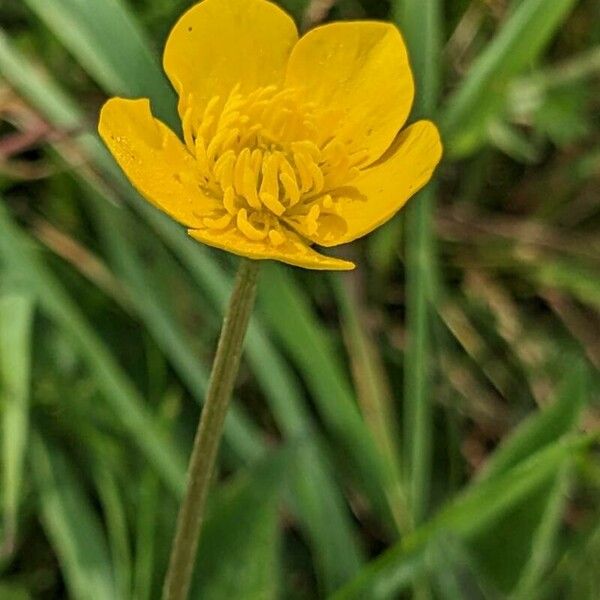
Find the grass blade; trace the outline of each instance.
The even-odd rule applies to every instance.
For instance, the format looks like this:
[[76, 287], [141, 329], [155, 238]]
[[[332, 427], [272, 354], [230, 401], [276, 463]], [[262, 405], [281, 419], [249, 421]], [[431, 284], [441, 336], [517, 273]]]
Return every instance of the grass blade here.
[[386, 463], [389, 481], [386, 490], [391, 511], [399, 531], [404, 534], [411, 528], [411, 521], [401, 469], [402, 464], [396, 413], [392, 396], [382, 360], [361, 319], [357, 279], [348, 278], [343, 282], [338, 278], [331, 278], [333, 288], [342, 313], [342, 321], [346, 342], [351, 359], [356, 391], [365, 422], [369, 427]]
[[490, 479], [499, 476], [535, 452], [553, 443], [562, 436], [575, 428], [586, 401], [587, 376], [583, 363], [575, 363], [568, 370], [556, 400], [554, 404], [541, 412], [536, 413], [524, 422], [501, 444], [488, 461], [481, 473], [481, 478]]
[[563, 440], [538, 452], [523, 462], [496, 478], [472, 486], [454, 500], [432, 519], [364, 568], [357, 578], [333, 596], [334, 600], [342, 600], [367, 597], [377, 600], [397, 597], [399, 591], [423, 575], [425, 567], [425, 551], [432, 538], [442, 532], [457, 536], [466, 541], [482, 531], [504, 513], [554, 477], [565, 461], [580, 454], [597, 439], [591, 436], [578, 436]]
[[2, 466], [3, 520], [4, 518], [3, 540], [0, 546], [0, 555], [10, 555], [14, 547], [16, 535], [22, 483], [24, 478], [25, 459], [28, 446], [30, 379], [31, 375], [32, 329], [34, 306], [32, 298], [26, 294], [6, 293], [0, 295], [0, 401], [2, 421]]
[[554, 483], [547, 500], [545, 510], [542, 516], [538, 527], [533, 537], [528, 561], [523, 568], [515, 590], [511, 595], [511, 600], [527, 600], [536, 596], [536, 592], [552, 560], [554, 551], [556, 547], [556, 538], [566, 506], [572, 467], [570, 461], [566, 460]]
[[37, 257], [28, 240], [12, 221], [4, 203], [0, 203], [0, 227], [2, 231], [0, 238], [0, 254], [19, 276], [21, 280], [40, 301], [40, 307], [68, 334], [94, 374], [107, 402], [111, 405], [115, 413], [147, 458], [161, 474], [168, 487], [176, 494], [182, 493], [185, 470], [183, 459], [156, 424], [144, 406], [144, 402], [130, 381], [118, 366], [59, 282]]
[[[413, 521], [417, 523], [423, 519], [428, 510], [431, 463], [431, 397], [432, 355], [430, 346], [432, 309], [432, 282], [436, 265], [434, 254], [433, 214], [435, 199], [435, 187], [431, 185], [410, 202], [405, 213], [406, 253], [406, 291], [408, 343], [405, 356], [404, 377], [404, 418], [405, 460], [409, 484]], [[417, 97], [414, 117], [430, 117], [436, 108], [440, 89], [439, 57], [441, 49], [441, 5], [439, 0], [396, 0], [393, 5], [395, 18], [405, 35], [414, 69], [417, 87]]]
[[62, 564], [62, 568], [71, 597], [75, 600], [113, 600], [120, 597], [116, 590], [106, 540], [102, 532], [101, 526], [83, 489], [64, 456], [44, 442], [41, 437], [35, 435], [32, 448], [34, 472], [44, 528]]
[[454, 157], [464, 156], [473, 152], [485, 142], [490, 124], [499, 114], [503, 108], [509, 83], [537, 58], [575, 4], [576, 0], [524, 0], [520, 2], [513, 2], [513, 11], [500, 31], [479, 56], [460, 86], [447, 102], [442, 115], [442, 128], [448, 151]]
[[79, 0], [24, 0], [30, 9], [46, 24], [96, 81], [112, 94], [151, 98], [157, 114], [171, 122], [175, 123], [175, 95], [164, 76], [156, 54], [136, 20], [121, 0], [95, 0], [93, 9], [86, 3]]
[[385, 496], [386, 480], [385, 464], [376, 447], [372, 436], [361, 417], [357, 407], [345, 373], [331, 344], [331, 340], [317, 320], [307, 297], [292, 277], [290, 272], [276, 265], [264, 265], [258, 299], [259, 311], [291, 356], [303, 375], [304, 380], [317, 404], [320, 415], [343, 451], [351, 459], [357, 483], [363, 487], [377, 513], [384, 516], [386, 524], [390, 524], [392, 519]]
[[96, 474], [96, 486], [103, 510], [104, 520], [106, 524], [111, 557], [114, 568], [115, 584], [118, 591], [118, 596], [125, 599], [131, 596], [132, 569], [131, 550], [124, 499], [113, 473], [105, 465], [99, 465]]

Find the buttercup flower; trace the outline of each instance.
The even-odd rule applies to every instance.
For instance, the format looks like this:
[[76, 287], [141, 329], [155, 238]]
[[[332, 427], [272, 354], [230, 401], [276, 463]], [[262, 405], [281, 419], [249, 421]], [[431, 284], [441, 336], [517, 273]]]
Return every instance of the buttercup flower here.
[[392, 217], [414, 193], [427, 183], [442, 154], [438, 130], [430, 121], [420, 121], [401, 131], [413, 102], [414, 85], [402, 36], [393, 25], [380, 22], [342, 22], [320, 26], [300, 38], [291, 17], [266, 0], [204, 0], [186, 12], [172, 30], [164, 52], [164, 68], [179, 96], [178, 110], [182, 124], [183, 140], [151, 114], [149, 100], [110, 99], [101, 110], [99, 133], [135, 187], [149, 201], [187, 227], [190, 235], [198, 241], [250, 258], [276, 260], [311, 269], [352, 269], [354, 264], [318, 253], [310, 245], [329, 247], [346, 243], [365, 235]]

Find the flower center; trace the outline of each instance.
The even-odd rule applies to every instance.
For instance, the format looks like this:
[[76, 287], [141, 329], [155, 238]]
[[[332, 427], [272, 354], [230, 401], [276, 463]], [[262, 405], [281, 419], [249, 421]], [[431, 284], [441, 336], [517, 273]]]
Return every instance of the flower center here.
[[276, 246], [285, 242], [284, 222], [309, 237], [318, 231], [326, 237], [338, 235], [345, 227], [340, 208], [350, 192], [349, 185], [357, 176], [367, 153], [350, 151], [348, 145], [331, 134], [335, 115], [329, 111], [318, 110], [314, 104], [300, 101], [297, 91], [268, 86], [243, 96], [236, 87], [224, 101], [217, 97], [212, 98], [201, 113], [197, 115], [192, 96], [187, 99], [183, 122], [185, 142], [198, 164], [200, 186], [205, 194], [222, 202], [222, 206], [203, 219], [206, 227], [220, 230], [235, 227], [250, 240], [258, 241], [265, 240]]

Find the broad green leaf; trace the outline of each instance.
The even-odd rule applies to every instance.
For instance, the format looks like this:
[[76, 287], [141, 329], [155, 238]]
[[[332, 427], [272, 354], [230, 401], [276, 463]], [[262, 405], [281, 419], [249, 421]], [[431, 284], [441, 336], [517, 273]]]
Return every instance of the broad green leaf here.
[[116, 589], [107, 544], [99, 520], [81, 484], [81, 478], [77, 476], [72, 467], [60, 452], [36, 435], [32, 447], [32, 462], [42, 520], [45, 531], [60, 561], [70, 595], [73, 600], [114, 600], [120, 597]]
[[434, 517], [364, 568], [357, 578], [334, 595], [335, 600], [363, 598], [366, 592], [374, 600], [395, 598], [400, 591], [423, 576], [425, 565], [425, 550], [433, 538], [441, 532], [456, 536], [467, 542], [479, 535], [485, 535], [486, 529], [491, 528], [504, 515], [541, 487], [553, 480], [566, 459], [571, 459], [579, 455], [596, 439], [592, 436], [571, 436], [543, 449], [499, 476], [474, 484], [454, 499]]
[[2, 421], [2, 449], [3, 547], [7, 550], [11, 550], [15, 543], [22, 484], [25, 477], [24, 470], [28, 444], [30, 383], [31, 375], [32, 327], [34, 304], [30, 295], [15, 292], [3, 292], [0, 296], [0, 414]]
[[540, 526], [541, 517], [546, 510], [548, 502], [556, 485], [556, 476], [564, 469], [565, 460], [554, 475], [527, 493], [507, 511], [497, 517], [490, 527], [480, 531], [469, 540], [471, 553], [476, 559], [479, 570], [507, 597], [518, 581], [523, 568], [531, 557], [533, 540], [536, 532]]
[[259, 467], [237, 476], [237, 480], [221, 489], [212, 499], [209, 514], [203, 529], [197, 555], [197, 563], [194, 587], [191, 596], [210, 600], [275, 600], [278, 596], [278, 584], [277, 577], [279, 546], [278, 510], [280, 502], [283, 478], [289, 457], [289, 450], [266, 458]]
[[505, 105], [509, 84], [537, 59], [575, 4], [577, 0], [523, 0], [512, 2], [512, 11], [500, 31], [477, 58], [458, 88], [451, 96], [443, 111], [441, 120], [443, 135], [448, 153], [457, 158], [472, 153], [485, 142], [491, 122], [500, 115]]

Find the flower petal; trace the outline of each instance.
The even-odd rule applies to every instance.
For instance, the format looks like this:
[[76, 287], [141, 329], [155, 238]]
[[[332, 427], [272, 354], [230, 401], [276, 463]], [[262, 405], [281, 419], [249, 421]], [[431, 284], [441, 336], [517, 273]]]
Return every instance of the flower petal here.
[[345, 229], [325, 221], [314, 234], [309, 235], [297, 226], [293, 227], [312, 242], [325, 247], [329, 247], [350, 242], [367, 234], [387, 221], [418, 191], [427, 184], [442, 156], [442, 145], [437, 127], [431, 121], [419, 121], [402, 131], [388, 152], [379, 162], [364, 171], [352, 184], [357, 193], [348, 195], [342, 201], [340, 215], [345, 223]]
[[285, 85], [303, 90], [306, 98], [339, 113], [334, 118], [334, 134], [343, 141], [350, 141], [356, 150], [368, 150], [368, 164], [379, 158], [388, 148], [405, 122], [410, 111], [414, 95], [414, 85], [404, 42], [397, 28], [390, 24], [366, 21], [328, 24], [312, 30], [299, 40], [290, 57]]
[[181, 97], [187, 100], [189, 94], [193, 95], [193, 104], [201, 110], [212, 97], [219, 96], [223, 100], [238, 83], [242, 92], [252, 91], [258, 87], [282, 83], [286, 65], [291, 50], [298, 38], [297, 29], [292, 19], [276, 5], [264, 0], [204, 0], [187, 11], [174, 26], [166, 44], [163, 61], [166, 73]]
[[213, 229], [204, 228], [188, 230], [189, 235], [199, 241], [214, 247], [242, 256], [254, 259], [270, 259], [279, 261], [299, 267], [318, 270], [350, 270], [356, 267], [353, 263], [319, 254], [308, 246], [297, 236], [289, 231], [286, 239], [280, 246], [274, 246], [268, 242], [254, 241], [248, 239], [235, 228], [224, 231], [218, 231]]
[[105, 103], [101, 111], [98, 128], [101, 137], [120, 166], [134, 186], [147, 200], [178, 221], [188, 226], [195, 226], [201, 222], [201, 218], [217, 206], [216, 201], [203, 195], [198, 185], [196, 163], [179, 139], [168, 127], [152, 116], [148, 99], [132, 100], [114, 98]]

